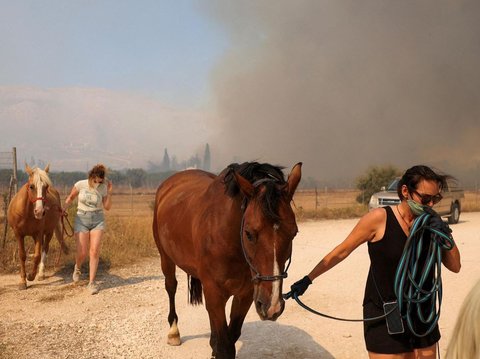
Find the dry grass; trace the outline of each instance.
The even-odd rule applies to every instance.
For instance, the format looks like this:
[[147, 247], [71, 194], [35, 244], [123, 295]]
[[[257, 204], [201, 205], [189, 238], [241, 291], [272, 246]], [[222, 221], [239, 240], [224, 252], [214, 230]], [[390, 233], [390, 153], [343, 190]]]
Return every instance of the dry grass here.
[[123, 192], [115, 194], [112, 200], [112, 209], [108, 213], [109, 215], [121, 217], [135, 217], [133, 218], [148, 216], [152, 217], [152, 211], [155, 198], [155, 193], [151, 191], [145, 191], [143, 192], [133, 193]]
[[368, 211], [367, 206], [358, 204], [356, 198], [360, 192], [356, 190], [325, 190], [321, 191], [307, 190], [297, 191], [294, 197], [294, 209], [298, 221], [313, 219], [334, 219], [353, 218], [360, 217]]
[[467, 212], [476, 212], [480, 211], [480, 191], [469, 191], [465, 192], [465, 198], [464, 202], [462, 206], [462, 211]]
[[135, 262], [138, 258], [150, 256], [159, 256], [158, 251], [153, 238], [152, 229], [152, 214], [131, 217], [133, 216], [122, 217], [115, 215], [111, 215], [107, 217], [107, 228], [102, 245], [101, 252], [102, 257], [112, 266], [122, 265]]
[[321, 208], [316, 210], [305, 210], [302, 208], [296, 210], [297, 221], [301, 222], [306, 220], [329, 219], [339, 219], [358, 218], [367, 213], [368, 209], [367, 205], [357, 205], [359, 204], [348, 207], [340, 208]]
[[[152, 206], [155, 194], [151, 191], [136, 193], [115, 193], [112, 209], [106, 213], [107, 228], [101, 250], [101, 264], [105, 267], [114, 267], [132, 263], [147, 256], [158, 256], [158, 252], [153, 239], [152, 230]], [[354, 190], [340, 190], [332, 191], [297, 191], [294, 200], [294, 208], [298, 221], [313, 219], [332, 219], [360, 217], [368, 211], [367, 206], [357, 204], [355, 199], [359, 192]], [[0, 216], [0, 249], [0, 272], [18, 272], [18, 256], [17, 243], [10, 228], [7, 233], [7, 239], [3, 249], [3, 226], [4, 220], [2, 212]], [[70, 255], [61, 255], [58, 243], [55, 238], [51, 242], [49, 256], [47, 262], [47, 269], [55, 268], [59, 270], [66, 267], [69, 269], [73, 266], [75, 250], [75, 243], [73, 238], [67, 238], [66, 241], [70, 249]], [[480, 192], [468, 191], [465, 195], [462, 211], [480, 211]], [[34, 248], [32, 239], [27, 236], [26, 245], [28, 256], [27, 271], [31, 263]], [[74, 212], [71, 212], [69, 217], [73, 224]]]
[[[159, 256], [158, 251], [154, 242], [151, 228], [152, 224], [152, 218], [151, 211], [144, 213], [140, 211], [133, 216], [121, 215], [113, 213], [107, 213], [106, 218], [107, 227], [102, 244], [100, 266], [104, 268], [116, 267], [135, 262], [142, 258], [149, 256]], [[52, 239], [46, 265], [48, 269], [60, 270], [65, 267], [73, 267], [75, 252], [75, 242], [73, 237], [65, 239], [70, 251], [68, 255], [61, 253], [60, 246], [55, 238]], [[0, 254], [0, 272], [19, 272], [19, 263], [17, 243], [10, 228], [7, 233], [7, 238], [4, 249]], [[26, 237], [25, 242], [25, 246], [27, 254], [27, 274], [32, 264], [34, 248], [34, 243], [32, 238]], [[73, 224], [73, 216], [71, 213], [70, 220]], [[3, 229], [2, 232], [2, 242], [3, 240]]]

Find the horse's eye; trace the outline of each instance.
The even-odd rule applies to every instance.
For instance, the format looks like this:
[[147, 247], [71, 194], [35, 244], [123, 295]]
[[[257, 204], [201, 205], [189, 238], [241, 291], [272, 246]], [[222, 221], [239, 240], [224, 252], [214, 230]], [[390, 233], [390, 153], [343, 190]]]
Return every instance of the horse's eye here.
[[254, 239], [254, 235], [250, 232], [249, 231], [245, 231], [247, 238], [251, 243]]
[[29, 188], [32, 190], [36, 189], [34, 188], [36, 187], [32, 184], [30, 184]]

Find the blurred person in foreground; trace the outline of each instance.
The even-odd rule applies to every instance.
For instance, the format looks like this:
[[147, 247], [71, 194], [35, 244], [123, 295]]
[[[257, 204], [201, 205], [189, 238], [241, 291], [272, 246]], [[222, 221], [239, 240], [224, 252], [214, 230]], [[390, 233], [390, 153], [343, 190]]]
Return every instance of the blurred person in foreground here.
[[479, 359], [480, 357], [480, 279], [470, 291], [466, 297], [459, 312], [455, 326], [450, 340], [445, 358], [448, 359], [468, 359], [472, 358]]
[[[447, 234], [453, 246], [449, 250], [441, 249], [443, 265], [451, 271], [457, 273], [461, 267], [459, 250], [450, 235], [449, 226], [430, 208], [442, 199], [441, 191], [446, 185], [446, 181], [450, 176], [438, 174], [427, 166], [419, 165], [407, 170], [400, 179], [397, 190], [401, 202], [397, 205], [373, 209], [361, 218], [346, 239], [337, 246], [320, 261], [308, 275], [291, 285], [291, 295], [295, 297], [303, 294], [314, 279], [329, 270], [349, 256], [357, 247], [367, 242], [370, 261], [370, 268], [366, 283], [363, 305], [363, 319], [386, 315], [385, 303], [397, 301], [394, 286], [397, 268], [401, 259], [415, 219], [426, 212], [431, 214], [428, 225]], [[397, 322], [401, 328], [395, 334], [387, 326], [386, 318], [373, 321], [364, 321], [364, 336], [369, 358], [376, 359], [435, 358], [437, 349], [436, 345], [440, 338], [438, 324], [433, 323], [428, 334], [420, 337], [415, 334], [417, 329], [421, 331], [426, 328], [420, 321], [414, 322], [415, 330], [410, 330], [402, 317], [403, 313], [398, 313]], [[424, 267], [420, 263], [419, 270]], [[431, 272], [429, 278], [434, 276]], [[428, 244], [432, 239], [428, 238]], [[433, 288], [426, 288], [427, 291]]]
[[79, 283], [81, 276], [81, 267], [88, 253], [89, 253], [89, 281], [88, 288], [91, 294], [95, 294], [99, 292], [99, 287], [95, 280], [99, 261], [101, 242], [106, 227], [103, 210], [110, 210], [112, 203], [112, 182], [106, 179], [106, 167], [102, 164], [96, 164], [88, 173], [88, 179], [77, 181], [65, 201], [64, 211], [66, 212], [71, 205], [74, 199], [78, 197], [78, 201], [77, 210], [74, 223], [74, 230], [77, 249], [76, 254], [73, 278], [74, 283]]

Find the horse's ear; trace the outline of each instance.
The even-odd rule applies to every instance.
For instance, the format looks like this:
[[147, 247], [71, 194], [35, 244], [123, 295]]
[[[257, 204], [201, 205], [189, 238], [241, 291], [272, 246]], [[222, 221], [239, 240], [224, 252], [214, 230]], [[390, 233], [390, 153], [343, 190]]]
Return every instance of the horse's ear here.
[[252, 184], [246, 179], [242, 176], [236, 172], [234, 172], [234, 175], [237, 183], [239, 187], [243, 194], [250, 198], [252, 197], [254, 192], [254, 188]]
[[288, 195], [292, 198], [295, 191], [301, 179], [301, 172], [302, 162], [298, 162], [292, 169], [288, 177], [287, 183], [287, 187]]
[[49, 172], [49, 168], [50, 164], [47, 164], [44, 170], [47, 174]]
[[32, 168], [26, 163], [25, 164], [25, 169], [28, 174], [29, 175], [31, 176], [33, 172]]

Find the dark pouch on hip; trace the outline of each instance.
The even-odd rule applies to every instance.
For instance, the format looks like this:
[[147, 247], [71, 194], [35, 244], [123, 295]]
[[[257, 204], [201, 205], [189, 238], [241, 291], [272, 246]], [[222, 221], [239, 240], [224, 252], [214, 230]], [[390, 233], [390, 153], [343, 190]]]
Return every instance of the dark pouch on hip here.
[[399, 311], [397, 300], [392, 302], [387, 302], [383, 304], [385, 314], [386, 318], [387, 329], [389, 334], [400, 334], [404, 332], [404, 328], [400, 310]]

